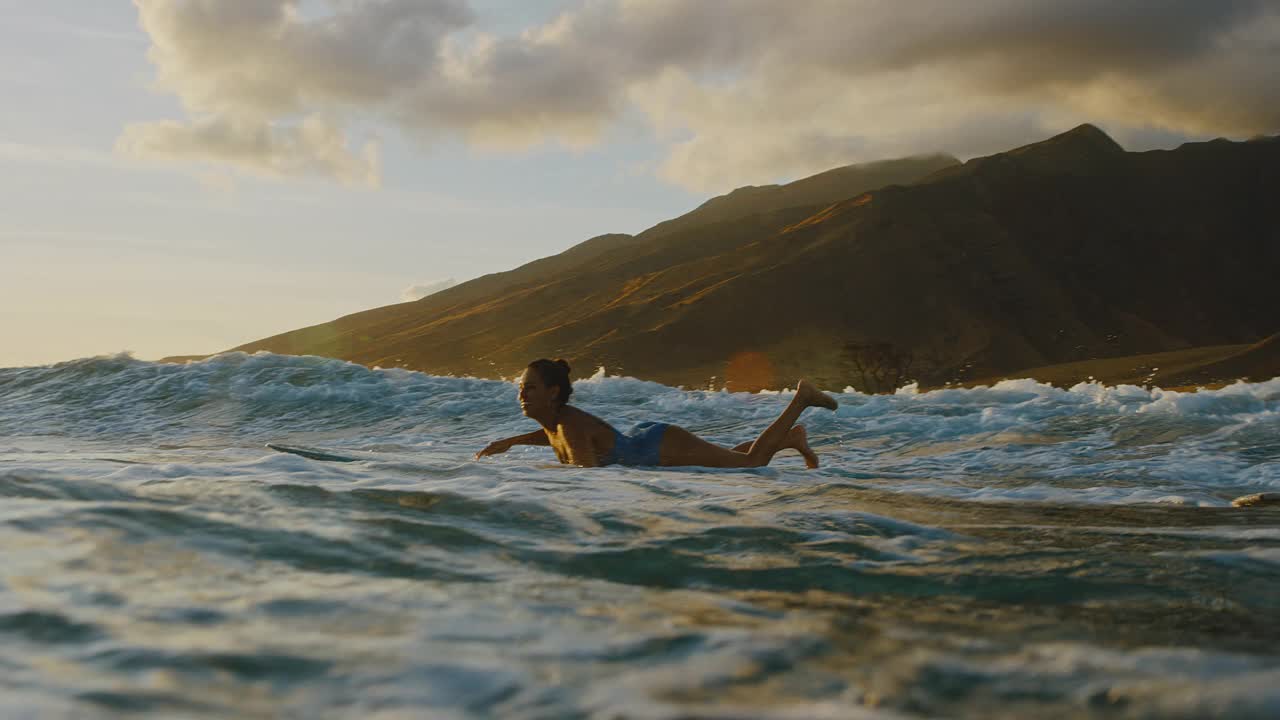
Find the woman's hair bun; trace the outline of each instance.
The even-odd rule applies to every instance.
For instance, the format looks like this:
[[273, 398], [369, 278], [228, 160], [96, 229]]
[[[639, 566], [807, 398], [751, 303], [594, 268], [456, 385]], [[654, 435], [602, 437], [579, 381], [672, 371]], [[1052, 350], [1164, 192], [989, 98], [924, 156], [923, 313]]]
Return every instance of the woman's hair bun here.
[[565, 359], [559, 358], [554, 361], [556, 365], [562, 367], [565, 373], [568, 374], [572, 371], [569, 364]]

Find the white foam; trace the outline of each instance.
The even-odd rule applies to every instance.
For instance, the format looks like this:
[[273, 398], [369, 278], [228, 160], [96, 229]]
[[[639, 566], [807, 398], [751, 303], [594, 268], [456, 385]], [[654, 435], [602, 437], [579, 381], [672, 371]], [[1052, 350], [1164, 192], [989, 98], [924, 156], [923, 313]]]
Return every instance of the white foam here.
[[[988, 387], [922, 390], [913, 384], [889, 396], [841, 392], [839, 411], [809, 410], [802, 418], [825, 469], [803, 477], [817, 479], [828, 473], [898, 479], [892, 489], [971, 500], [1094, 503], [1151, 502], [1217, 506], [1234, 496], [1280, 488], [1280, 378], [1276, 379], [1192, 393], [1087, 382], [1065, 390], [1028, 379], [1005, 380]], [[352, 363], [316, 357], [229, 353], [185, 365], [148, 363], [125, 356], [80, 360], [47, 367], [0, 370], [0, 435], [75, 438], [128, 447], [186, 443], [250, 445], [279, 441], [338, 448], [383, 444], [425, 448], [463, 462], [492, 438], [527, 432], [534, 425], [519, 414], [511, 382], [435, 376], [401, 369], [372, 370]], [[643, 420], [676, 423], [725, 446], [752, 440], [779, 414], [791, 392], [753, 394], [679, 389], [628, 377], [614, 377], [601, 370], [575, 384], [574, 403], [623, 429]], [[782, 454], [778, 467], [798, 465], [793, 453]]]

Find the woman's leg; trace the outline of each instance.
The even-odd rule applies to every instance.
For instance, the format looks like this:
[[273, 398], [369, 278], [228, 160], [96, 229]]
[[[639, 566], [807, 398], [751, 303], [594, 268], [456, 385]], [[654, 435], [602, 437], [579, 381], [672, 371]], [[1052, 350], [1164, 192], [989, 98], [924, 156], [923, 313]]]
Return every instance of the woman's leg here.
[[[819, 459], [807, 442], [807, 432], [804, 425], [797, 424], [789, 431], [782, 449], [794, 449], [803, 456], [807, 469], [815, 469], [819, 467]], [[733, 451], [746, 454], [755, 441], [748, 441], [734, 447]]]
[[703, 439], [685, 429], [675, 425], [669, 425], [664, 433], [660, 450], [660, 465], [665, 466], [695, 466], [729, 468], [751, 467], [749, 456], [744, 452], [740, 452], [719, 446]]
[[768, 464], [774, 454], [785, 445], [788, 433], [805, 409], [812, 406], [820, 406], [834, 411], [839, 406], [835, 399], [823, 393], [806, 381], [801, 379], [797, 386], [797, 390], [787, 407], [780, 415], [759, 437], [752, 445], [747, 454], [756, 466], [762, 466]]
[[814, 406], [835, 410], [837, 402], [802, 379], [798, 385], [796, 394], [781, 414], [749, 447], [745, 453], [714, 445], [677, 426], [668, 427], [663, 438], [660, 455], [661, 463], [666, 466], [755, 467], [767, 465], [777, 451], [789, 445], [790, 431], [804, 409]]

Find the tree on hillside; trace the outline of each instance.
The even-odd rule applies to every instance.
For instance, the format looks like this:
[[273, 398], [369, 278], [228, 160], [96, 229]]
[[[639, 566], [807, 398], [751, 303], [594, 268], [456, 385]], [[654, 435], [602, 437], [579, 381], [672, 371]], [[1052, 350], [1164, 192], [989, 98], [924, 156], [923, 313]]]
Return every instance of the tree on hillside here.
[[864, 392], [869, 393], [892, 392], [908, 381], [915, 355], [910, 351], [897, 349], [889, 342], [850, 342], [845, 344], [842, 350], [842, 358], [858, 380], [854, 387]]

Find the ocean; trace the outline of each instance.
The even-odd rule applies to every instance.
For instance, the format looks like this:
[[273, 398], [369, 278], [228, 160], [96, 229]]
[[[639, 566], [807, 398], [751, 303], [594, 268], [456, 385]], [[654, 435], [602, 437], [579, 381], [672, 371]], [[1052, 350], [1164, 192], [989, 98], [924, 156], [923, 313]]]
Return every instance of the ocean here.
[[[477, 462], [471, 456], [491, 440], [535, 429], [519, 412], [512, 382], [435, 376], [312, 357], [228, 354], [188, 365], [158, 364], [122, 356], [0, 370], [0, 716], [7, 718], [118, 717], [211, 718], [1072, 718], [1280, 718], [1280, 508], [1231, 506], [1238, 495], [1280, 491], [1280, 379], [1195, 393], [1083, 384], [1065, 391], [1024, 379], [988, 387], [868, 396], [845, 389], [837, 413], [811, 408], [802, 419], [823, 467], [808, 471], [794, 452], [754, 470], [559, 467], [548, 448], [525, 447]], [[778, 414], [789, 395], [680, 389], [601, 373], [575, 383], [574, 403], [624, 429], [645, 419], [672, 422], [729, 446], [755, 437]], [[354, 462], [324, 462], [267, 450], [267, 441], [312, 446], [352, 455]]]

